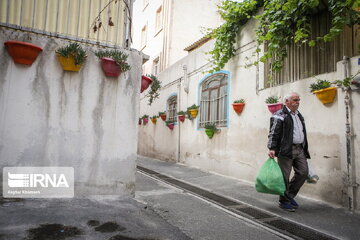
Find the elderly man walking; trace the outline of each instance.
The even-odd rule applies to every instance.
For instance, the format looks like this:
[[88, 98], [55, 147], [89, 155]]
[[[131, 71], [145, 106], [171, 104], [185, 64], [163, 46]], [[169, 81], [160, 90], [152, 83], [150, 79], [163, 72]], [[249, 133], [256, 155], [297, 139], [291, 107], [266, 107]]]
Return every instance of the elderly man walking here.
[[[279, 197], [279, 207], [285, 210], [293, 212], [300, 206], [298, 204], [294, 199], [302, 186], [308, 177], [308, 167], [307, 160], [310, 156], [308, 150], [308, 145], [304, 119], [298, 110], [300, 102], [299, 94], [292, 92], [284, 97], [285, 106], [280, 110], [273, 114], [270, 120], [270, 129], [268, 137], [268, 155], [272, 158], [277, 157], [279, 165], [282, 171], [284, 177], [286, 188], [284, 195]], [[289, 179], [292, 167], [294, 170], [294, 176], [289, 183]]]

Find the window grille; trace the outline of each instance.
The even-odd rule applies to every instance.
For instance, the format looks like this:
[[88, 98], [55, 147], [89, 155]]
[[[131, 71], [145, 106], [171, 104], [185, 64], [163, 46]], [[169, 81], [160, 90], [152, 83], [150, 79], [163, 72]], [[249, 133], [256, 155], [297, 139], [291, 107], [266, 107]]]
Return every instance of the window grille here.
[[212, 75], [205, 80], [204, 81], [201, 86], [200, 114], [199, 127], [204, 127], [208, 123], [213, 123], [220, 127], [227, 125], [227, 97], [228, 99], [227, 87], [228, 75], [224, 73], [218, 73], [213, 75]]
[[167, 102], [168, 106], [167, 109], [167, 121], [172, 121], [177, 122], [177, 96], [173, 96], [169, 98]]
[[[270, 87], [295, 81], [324, 73], [336, 71], [336, 63], [342, 60], [344, 56], [354, 56], [360, 53], [359, 49], [360, 39], [358, 26], [354, 26], [353, 28], [346, 27], [341, 35], [340, 35], [332, 42], [323, 43], [323, 41], [319, 41], [315, 47], [310, 47], [306, 44], [294, 44], [287, 46], [288, 56], [283, 63], [282, 71], [271, 73], [271, 58], [265, 64], [264, 87]], [[311, 39], [315, 39], [326, 34], [330, 28], [331, 16], [327, 11], [314, 16], [312, 20], [312, 28]]]
[[153, 62], [153, 75], [157, 76], [159, 72], [160, 69], [159, 68], [160, 64], [159, 66], [159, 57], [158, 57], [154, 59]]

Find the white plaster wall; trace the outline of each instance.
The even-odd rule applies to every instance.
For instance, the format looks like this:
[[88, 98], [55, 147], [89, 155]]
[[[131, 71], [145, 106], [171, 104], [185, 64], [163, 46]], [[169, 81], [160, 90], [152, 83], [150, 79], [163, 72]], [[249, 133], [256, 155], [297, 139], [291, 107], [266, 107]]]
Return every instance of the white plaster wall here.
[[[187, 165], [241, 179], [253, 183], [258, 170], [267, 158], [267, 138], [271, 113], [268, 110], [264, 100], [271, 95], [283, 96], [290, 91], [297, 91], [301, 97], [300, 112], [305, 116], [312, 164], [321, 180], [315, 185], [305, 184], [300, 193], [304, 196], [346, 206], [347, 198], [347, 188], [344, 181], [347, 172], [346, 155], [344, 94], [339, 88], [334, 103], [323, 105], [310, 91], [309, 86], [317, 79], [309, 78], [275, 87], [263, 89], [264, 71], [262, 66], [243, 67], [248, 61], [256, 47], [254, 36], [255, 22], [251, 21], [242, 32], [238, 39], [240, 49], [235, 57], [225, 66], [225, 70], [230, 72], [229, 90], [229, 124], [210, 140], [202, 129], [197, 129], [197, 119], [192, 121], [188, 120], [180, 124], [180, 138], [178, 137], [179, 125], [174, 127], [174, 133], [170, 134], [164, 124], [152, 126], [151, 122], [148, 126], [141, 126], [139, 130], [139, 136], [146, 136], [146, 139], [139, 139], [139, 154], [166, 160], [176, 160], [178, 142], [180, 141], [180, 157], [179, 161]], [[205, 53], [212, 49], [213, 41], [205, 45], [174, 64], [158, 76], [165, 85], [182, 77], [182, 65], [188, 65], [189, 90], [186, 94], [182, 85], [180, 95], [180, 111], [195, 103], [199, 104], [198, 94], [199, 82], [206, 76], [209, 65]], [[359, 149], [360, 120], [356, 117], [360, 115], [358, 106], [360, 99], [360, 91], [352, 91], [352, 112], [354, 171], [359, 177], [360, 154]], [[178, 92], [177, 84], [163, 88], [159, 99], [151, 106], [147, 106], [147, 98], [141, 99], [140, 110], [140, 115], [145, 113], [151, 116], [165, 109], [167, 98], [170, 92]], [[343, 64], [339, 61], [336, 72], [319, 75], [317, 78], [331, 80], [342, 79], [344, 73]], [[240, 115], [235, 114], [230, 104], [235, 100], [243, 97], [247, 101], [244, 110]], [[351, 73], [355, 74], [360, 69], [357, 64], [358, 58], [351, 58]], [[355, 202], [359, 205], [359, 195], [357, 191]], [[257, 77], [259, 81], [258, 87], [256, 81]]]
[[[133, 194], [135, 178], [135, 166], [137, 147], [137, 125], [142, 56], [139, 52], [132, 50], [124, 52], [129, 53], [128, 62], [132, 67], [130, 71], [123, 73], [117, 78], [108, 78], [103, 74], [98, 60], [94, 53], [99, 48], [90, 46], [83, 46], [87, 53], [88, 57], [80, 72], [76, 73], [63, 71], [55, 55], [55, 50], [61, 46], [68, 44], [67, 41], [33, 34], [18, 32], [0, 28], [0, 162], [2, 167], [21, 166], [63, 166], [74, 167], [75, 177], [75, 196], [104, 194], [125, 195]], [[42, 52], [31, 66], [26, 66], [14, 63], [4, 47], [4, 42], [10, 40], [28, 41], [43, 48]]]

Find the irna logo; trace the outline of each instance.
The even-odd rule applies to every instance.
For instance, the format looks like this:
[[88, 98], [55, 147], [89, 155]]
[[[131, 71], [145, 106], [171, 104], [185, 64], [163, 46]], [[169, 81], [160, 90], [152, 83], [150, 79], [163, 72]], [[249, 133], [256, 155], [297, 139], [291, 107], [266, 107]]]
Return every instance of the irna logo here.
[[36, 187], [57, 187], [55, 188], [62, 187], [69, 187], [69, 185], [64, 174], [60, 174], [59, 176], [56, 174], [12, 174], [8, 171], [8, 186], [11, 187], [20, 187], [24, 188], [31, 187], [29, 188]]

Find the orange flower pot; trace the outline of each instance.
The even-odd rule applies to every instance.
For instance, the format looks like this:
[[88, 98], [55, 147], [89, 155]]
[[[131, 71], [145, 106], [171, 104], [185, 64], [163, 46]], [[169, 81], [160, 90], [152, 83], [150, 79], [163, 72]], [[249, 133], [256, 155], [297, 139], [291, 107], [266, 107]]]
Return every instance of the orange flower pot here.
[[157, 118], [151, 118], [152, 123], [155, 124], [156, 124], [157, 120]]
[[234, 103], [232, 104], [234, 111], [238, 114], [240, 114], [243, 110], [245, 103]]
[[63, 69], [63, 70], [67, 71], [71, 71], [78, 72], [80, 70], [81, 66], [82, 65], [77, 65], [76, 66], [74, 57], [71, 56], [69, 57], [58, 56], [59, 61]]
[[332, 103], [333, 102], [337, 92], [337, 87], [331, 87], [327, 88], [314, 91], [313, 92], [320, 101], [324, 104]]
[[13, 59], [15, 63], [23, 64], [28, 65], [32, 65], [32, 64], [36, 59], [39, 54], [42, 50], [42, 48], [37, 46], [30, 43], [18, 41], [8, 41], [4, 43], [9, 54]]

